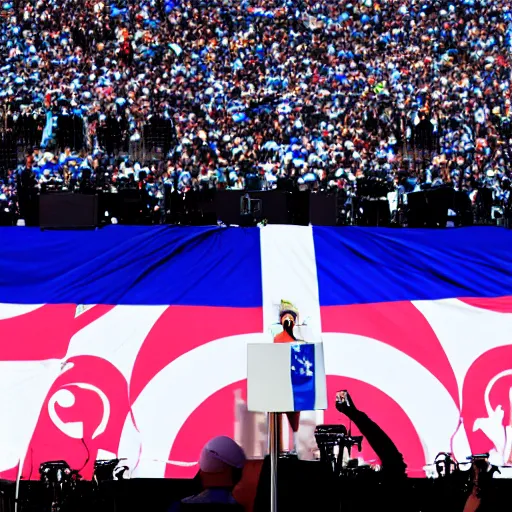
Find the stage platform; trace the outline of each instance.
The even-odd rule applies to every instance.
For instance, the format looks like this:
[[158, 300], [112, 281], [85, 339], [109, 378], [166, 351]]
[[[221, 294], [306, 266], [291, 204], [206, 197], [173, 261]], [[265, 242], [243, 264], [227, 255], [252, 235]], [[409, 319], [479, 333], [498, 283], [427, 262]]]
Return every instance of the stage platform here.
[[[322, 463], [291, 460], [279, 460], [279, 511], [294, 511], [351, 512], [387, 510], [410, 512], [449, 512], [462, 511], [469, 491], [468, 472], [444, 479], [426, 479], [411, 478], [403, 480], [388, 478], [378, 472], [354, 478], [335, 478]], [[98, 485], [92, 482], [79, 482], [75, 490], [66, 495], [59, 512], [113, 512], [136, 511], [167, 512], [173, 503], [200, 490], [199, 479], [186, 480], [174, 479], [133, 479], [129, 480], [103, 482]], [[247, 467], [239, 489], [235, 493], [248, 512], [266, 512], [270, 511], [269, 488], [269, 462], [251, 461]], [[18, 512], [50, 512], [54, 493], [44, 483], [36, 481], [21, 481], [20, 486]], [[494, 479], [484, 492], [487, 502], [486, 510], [501, 510], [512, 494], [512, 479]], [[0, 481], [0, 512], [14, 512], [16, 482]]]

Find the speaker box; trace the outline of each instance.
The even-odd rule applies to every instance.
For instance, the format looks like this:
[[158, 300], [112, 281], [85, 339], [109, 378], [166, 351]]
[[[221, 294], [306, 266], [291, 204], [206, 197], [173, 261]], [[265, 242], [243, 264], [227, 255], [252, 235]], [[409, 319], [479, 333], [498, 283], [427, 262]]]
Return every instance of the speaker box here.
[[312, 225], [323, 226], [337, 226], [337, 198], [335, 194], [330, 194], [318, 192], [312, 192], [309, 199], [310, 215], [310, 222]]
[[98, 195], [91, 195], [67, 193], [49, 193], [40, 195], [39, 206], [39, 222], [41, 228], [58, 229], [87, 228], [95, 228], [98, 224]]
[[365, 226], [387, 227], [390, 223], [390, 211], [389, 200], [362, 200], [363, 215], [359, 224]]
[[214, 204], [218, 219], [226, 224], [241, 224], [240, 205], [242, 196], [248, 193], [251, 199], [256, 199], [261, 200], [262, 206], [262, 210], [261, 219], [267, 219], [269, 224], [287, 224], [289, 220], [288, 205], [287, 198], [288, 194], [279, 190], [265, 191], [259, 191], [221, 190], [216, 192]]
[[456, 200], [455, 191], [451, 188], [443, 187], [435, 188], [408, 194], [408, 227], [446, 227], [448, 208], [456, 209]]

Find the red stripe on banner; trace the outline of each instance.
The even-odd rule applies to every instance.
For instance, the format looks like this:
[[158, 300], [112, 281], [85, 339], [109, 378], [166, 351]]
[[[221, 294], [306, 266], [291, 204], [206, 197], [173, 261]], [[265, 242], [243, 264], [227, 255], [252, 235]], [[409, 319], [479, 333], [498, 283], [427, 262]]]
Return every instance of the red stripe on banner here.
[[462, 302], [473, 307], [483, 309], [500, 313], [512, 313], [512, 297], [508, 296], [507, 297], [491, 298], [472, 298], [458, 299]]
[[362, 336], [374, 339], [391, 346], [414, 359], [428, 370], [439, 380], [452, 396], [455, 403], [459, 404], [458, 386], [453, 370], [445, 353], [433, 329], [425, 318], [412, 303], [408, 302], [387, 303], [341, 306], [327, 306], [321, 308], [322, 322], [322, 329], [324, 333], [344, 333]]
[[208, 342], [226, 337], [263, 331], [263, 315], [262, 308], [235, 308], [213, 307], [183, 306], [170, 306], [161, 316], [152, 328], [140, 350], [134, 366], [130, 387], [130, 397], [133, 404], [147, 383], [171, 362], [186, 353]]
[[[181, 428], [174, 442], [169, 455], [169, 460], [189, 460], [194, 461], [199, 460], [199, 456], [204, 445], [211, 439], [220, 435], [228, 436], [234, 439], [248, 451], [247, 455], [251, 457], [251, 442], [246, 436], [255, 436], [253, 425], [249, 424], [258, 416], [253, 413], [247, 413], [246, 398], [247, 381], [243, 380], [226, 387], [213, 394], [198, 407], [188, 418]], [[182, 467], [169, 464], [166, 468], [165, 478], [193, 478], [198, 470], [198, 466]], [[261, 413], [264, 421], [266, 421], [266, 415]]]
[[470, 442], [472, 453], [485, 453], [495, 449], [497, 457], [502, 459], [499, 464], [512, 465], [512, 442], [510, 438], [512, 434], [512, 346], [508, 345], [490, 350], [474, 361], [466, 374], [463, 387], [463, 394], [462, 415], [467, 435]]
[[111, 305], [95, 305], [79, 315], [75, 318], [74, 325], [74, 332], [76, 333], [97, 320], [115, 308], [117, 306]]
[[13, 481], [17, 480], [19, 468], [19, 466], [3, 471], [0, 471], [0, 479], [4, 480]]
[[0, 361], [36, 361], [50, 359], [59, 359], [65, 356], [72, 336], [75, 332], [75, 318], [76, 306], [72, 304], [64, 304], [62, 305], [45, 305], [27, 313], [0, 320], [0, 330], [4, 343], [0, 344]]
[[91, 356], [76, 356], [67, 360], [68, 370], [63, 371], [53, 384], [41, 409], [37, 424], [32, 437], [23, 468], [23, 479], [38, 479], [40, 463], [50, 460], [65, 460], [72, 469], [81, 469], [81, 475], [86, 479], [91, 479], [99, 449], [117, 454], [123, 426], [130, 410], [126, 380], [116, 367], [102, 358]]

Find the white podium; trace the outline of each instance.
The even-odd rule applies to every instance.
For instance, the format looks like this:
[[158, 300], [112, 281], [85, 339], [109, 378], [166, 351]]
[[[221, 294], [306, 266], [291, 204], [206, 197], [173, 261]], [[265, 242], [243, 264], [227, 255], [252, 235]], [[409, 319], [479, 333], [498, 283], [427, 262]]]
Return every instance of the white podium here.
[[248, 344], [247, 364], [247, 394], [248, 410], [254, 412], [275, 412], [279, 413], [306, 410], [322, 410], [327, 409], [327, 398], [323, 348], [323, 343], [272, 343]]
[[247, 361], [247, 400], [248, 410], [254, 412], [269, 412], [269, 436], [271, 467], [271, 512], [277, 512], [277, 465], [279, 445], [277, 424], [279, 413], [310, 410], [327, 410], [327, 399], [326, 380], [323, 349], [323, 343], [291, 342], [293, 343], [272, 343], [248, 344]]

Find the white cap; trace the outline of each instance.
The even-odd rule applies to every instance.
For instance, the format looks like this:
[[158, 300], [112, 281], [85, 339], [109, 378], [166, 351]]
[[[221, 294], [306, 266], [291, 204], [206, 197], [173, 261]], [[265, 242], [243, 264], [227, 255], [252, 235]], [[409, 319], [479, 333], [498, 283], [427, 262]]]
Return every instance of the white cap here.
[[242, 469], [246, 460], [245, 454], [242, 448], [233, 440], [226, 436], [219, 436], [208, 441], [202, 450], [199, 460], [199, 465], [202, 472], [209, 473], [220, 473], [229, 467], [233, 468]]

